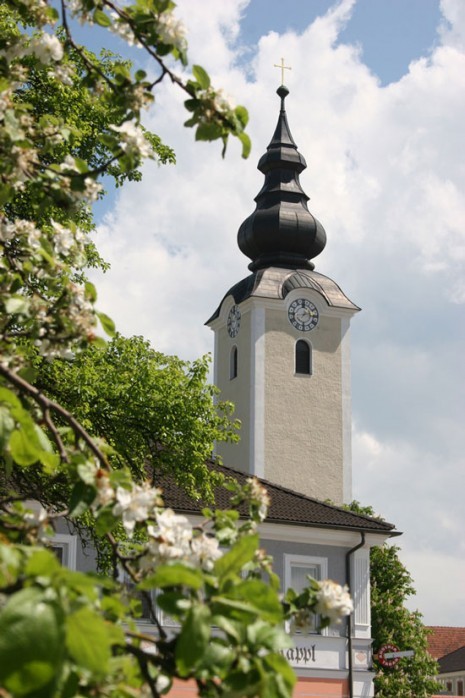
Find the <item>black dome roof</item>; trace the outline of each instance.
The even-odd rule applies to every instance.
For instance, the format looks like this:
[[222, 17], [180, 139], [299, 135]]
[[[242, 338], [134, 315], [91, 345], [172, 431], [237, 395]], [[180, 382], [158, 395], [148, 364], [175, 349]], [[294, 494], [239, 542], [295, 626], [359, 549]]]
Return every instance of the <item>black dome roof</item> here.
[[299, 180], [299, 175], [306, 167], [305, 159], [299, 152], [290, 132], [284, 105], [284, 101], [289, 92], [283, 85], [276, 91], [281, 99], [281, 107], [278, 121], [274, 134], [265, 154], [261, 158], [257, 167], [265, 176], [265, 181], [260, 193], [254, 198], [257, 204], [256, 209], [240, 226], [238, 234], [238, 244], [241, 251], [252, 260], [248, 267], [252, 271], [272, 266], [293, 269], [314, 269], [314, 264], [308, 260], [317, 256], [324, 249], [326, 242], [326, 234], [324, 228], [309, 211], [307, 205], [309, 198], [302, 189]]

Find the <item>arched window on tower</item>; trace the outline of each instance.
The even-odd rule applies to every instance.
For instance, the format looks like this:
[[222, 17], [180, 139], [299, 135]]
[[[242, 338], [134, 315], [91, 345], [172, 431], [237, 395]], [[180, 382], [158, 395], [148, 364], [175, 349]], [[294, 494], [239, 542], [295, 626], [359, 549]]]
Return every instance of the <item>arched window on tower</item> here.
[[235, 345], [231, 348], [230, 357], [230, 380], [234, 379], [237, 375], [238, 371], [238, 353], [237, 346]]
[[295, 373], [297, 374], [312, 375], [312, 349], [310, 343], [304, 340], [298, 340], [295, 345]]

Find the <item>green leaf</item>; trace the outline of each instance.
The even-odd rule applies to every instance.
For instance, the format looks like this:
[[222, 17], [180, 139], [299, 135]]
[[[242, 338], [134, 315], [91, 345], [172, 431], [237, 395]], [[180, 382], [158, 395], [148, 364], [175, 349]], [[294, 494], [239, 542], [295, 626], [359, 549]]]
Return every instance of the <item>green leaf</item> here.
[[0, 588], [11, 585], [15, 583], [20, 572], [21, 564], [21, 555], [18, 549], [17, 549], [11, 545], [6, 545], [0, 544]]
[[44, 468], [44, 472], [51, 474], [55, 471], [60, 463], [60, 458], [58, 454], [46, 452], [47, 451], [41, 451], [39, 454], [39, 460], [41, 464], [42, 464]]
[[239, 642], [242, 634], [243, 626], [238, 622], [225, 617], [224, 615], [214, 615], [212, 618], [212, 625], [216, 626], [222, 630], [232, 639], [237, 642]]
[[85, 284], [85, 293], [88, 300], [94, 303], [97, 299], [97, 292], [95, 286], [95, 285], [88, 281], [86, 281]]
[[236, 658], [236, 654], [234, 650], [220, 642], [218, 639], [212, 638], [211, 639], [202, 658], [202, 667], [204, 667], [208, 670], [210, 674], [221, 677], [225, 676], [232, 664]]
[[198, 82], [202, 89], [208, 89], [211, 83], [210, 78], [208, 74], [202, 67], [198, 65], [194, 65], [192, 69], [193, 74], [197, 82]]
[[249, 117], [247, 109], [243, 106], [240, 105], [235, 108], [234, 112], [236, 116], [241, 124], [244, 129], [249, 121]]
[[193, 112], [199, 107], [201, 103], [200, 100], [193, 98], [186, 100], [184, 103], [185, 108], [189, 111]]
[[183, 125], [186, 127], [191, 127], [195, 126], [198, 122], [198, 117], [196, 116], [194, 116], [189, 119], [185, 121]]
[[0, 614], [0, 684], [16, 696], [24, 696], [44, 688], [61, 672], [64, 654], [64, 633], [63, 616], [60, 608], [54, 602], [47, 600], [42, 590], [34, 588], [26, 588], [11, 596]]
[[243, 132], [237, 135], [242, 144], [242, 155], [241, 153], [242, 158], [247, 159], [250, 153], [251, 149], [251, 141], [249, 137], [246, 133]]
[[60, 569], [60, 565], [55, 555], [50, 550], [38, 550], [31, 555], [27, 562], [25, 570], [26, 574], [34, 577], [41, 576], [49, 577], [54, 572]]
[[186, 598], [185, 592], [177, 591], [168, 591], [166, 592], [161, 592], [157, 595], [156, 600], [157, 606], [169, 615], [174, 616], [178, 616], [182, 613], [183, 614], [188, 610], [190, 603]]
[[37, 447], [37, 443], [33, 442], [25, 430], [21, 428], [13, 431], [9, 441], [9, 448], [14, 461], [21, 466], [29, 466], [39, 461], [40, 451]]
[[179, 563], [171, 565], [165, 565], [158, 567], [155, 573], [147, 577], [144, 581], [139, 584], [139, 588], [145, 590], [159, 588], [164, 588], [172, 586], [185, 586], [197, 590], [201, 588], [203, 584], [203, 576], [201, 570], [187, 567]]
[[97, 493], [96, 488], [86, 484], [80, 480], [74, 487], [71, 493], [69, 505], [70, 512], [70, 516], [75, 517], [79, 516], [86, 511], [93, 502]]
[[296, 680], [296, 675], [286, 660], [281, 654], [273, 653], [265, 656], [263, 660], [266, 675], [269, 681], [269, 685], [267, 691], [267, 696], [279, 698], [291, 698]]
[[285, 633], [283, 625], [273, 622], [271, 623], [258, 619], [256, 621], [248, 625], [246, 630], [248, 643], [257, 649], [264, 648], [277, 652], [281, 650], [292, 646], [292, 641], [288, 634]]
[[96, 613], [88, 607], [84, 607], [68, 615], [66, 619], [66, 645], [75, 662], [91, 672], [97, 677], [102, 677], [106, 674], [111, 654], [111, 639], [107, 623]]
[[107, 507], [99, 511], [97, 519], [95, 523], [95, 531], [98, 536], [101, 537], [110, 532], [118, 525], [119, 519], [114, 516], [112, 512], [112, 508]]
[[8, 408], [4, 406], [0, 406], [0, 447], [3, 449], [9, 438], [11, 433], [14, 429], [15, 423]]
[[265, 698], [266, 694], [261, 692], [260, 685], [262, 677], [255, 667], [245, 671], [240, 669], [229, 673], [224, 682], [223, 687], [225, 690], [225, 694], [234, 698], [241, 698], [256, 697]]
[[238, 575], [245, 564], [253, 559], [255, 553], [259, 546], [259, 537], [255, 533], [254, 535], [246, 536], [242, 538], [224, 555], [215, 562], [214, 570], [222, 582], [232, 575]]
[[213, 141], [221, 137], [223, 133], [222, 128], [218, 124], [214, 123], [200, 123], [196, 130], [195, 137], [196, 141], [197, 140]]
[[13, 197], [15, 193], [15, 189], [11, 186], [3, 184], [0, 184], [0, 205], [3, 206]]
[[21, 408], [21, 403], [18, 397], [10, 390], [4, 387], [0, 387], [0, 402], [3, 402], [15, 407]]
[[233, 586], [230, 591], [226, 594], [227, 598], [245, 602], [248, 603], [256, 609], [262, 619], [266, 620], [273, 623], [280, 623], [283, 619], [283, 612], [282, 605], [275, 591], [262, 581], [258, 579], [251, 579]]
[[196, 666], [202, 659], [207, 649], [211, 634], [211, 617], [209, 609], [205, 606], [197, 605], [192, 608], [188, 613], [183, 625], [176, 644], [175, 653], [175, 657], [177, 669], [181, 677], [186, 677], [194, 670]]
[[93, 15], [93, 19], [95, 23], [103, 27], [107, 27], [111, 25], [111, 20], [106, 13], [101, 10], [97, 8], [94, 12]]
[[103, 328], [106, 334], [112, 337], [114, 336], [116, 331], [114, 322], [109, 316], [101, 312], [97, 312], [97, 317], [98, 317]]

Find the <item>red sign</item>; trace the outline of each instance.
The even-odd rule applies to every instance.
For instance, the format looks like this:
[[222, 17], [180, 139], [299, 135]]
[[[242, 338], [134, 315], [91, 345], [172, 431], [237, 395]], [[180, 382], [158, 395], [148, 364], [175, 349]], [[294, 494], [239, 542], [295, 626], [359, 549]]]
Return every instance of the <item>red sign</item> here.
[[387, 643], [379, 649], [377, 658], [380, 664], [384, 667], [391, 668], [395, 666], [400, 661], [400, 657], [385, 657], [392, 653], [396, 653], [400, 650], [395, 645]]

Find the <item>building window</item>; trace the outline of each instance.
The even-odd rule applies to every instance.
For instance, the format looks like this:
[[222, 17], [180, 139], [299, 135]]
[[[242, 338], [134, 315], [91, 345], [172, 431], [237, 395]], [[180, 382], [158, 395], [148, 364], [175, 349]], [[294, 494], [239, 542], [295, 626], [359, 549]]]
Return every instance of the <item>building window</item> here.
[[[327, 579], [328, 575], [328, 563], [326, 558], [286, 554], [284, 555], [285, 567], [285, 589], [291, 588], [300, 593], [308, 584], [308, 575], [317, 580]], [[287, 627], [287, 631], [296, 634], [303, 632], [318, 633], [319, 618], [315, 615], [312, 620], [312, 627], [302, 630], [297, 627]], [[321, 633], [326, 634], [326, 629]]]
[[457, 680], [457, 695], [460, 696], [464, 696], [464, 681], [462, 680]]
[[446, 690], [451, 693], [452, 691], [452, 682], [450, 681], [446, 681]]
[[50, 548], [59, 560], [60, 564], [73, 570], [76, 570], [77, 542], [76, 536], [68, 534], [55, 534], [52, 539]]
[[295, 345], [295, 373], [297, 374], [312, 375], [312, 353], [311, 346], [306, 340], [298, 340]]
[[231, 349], [230, 356], [230, 380], [231, 380], [237, 377], [238, 369], [238, 353], [237, 346], [233, 346]]

